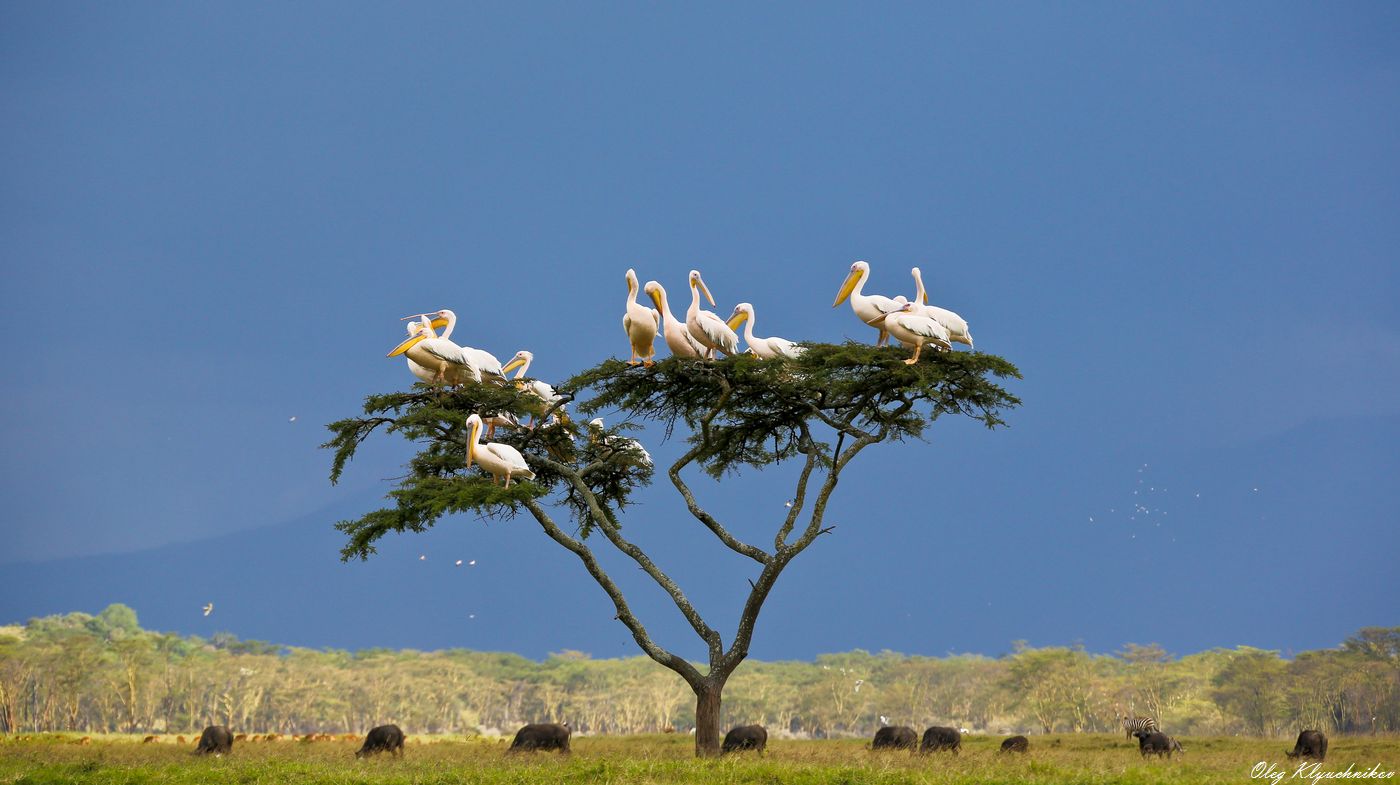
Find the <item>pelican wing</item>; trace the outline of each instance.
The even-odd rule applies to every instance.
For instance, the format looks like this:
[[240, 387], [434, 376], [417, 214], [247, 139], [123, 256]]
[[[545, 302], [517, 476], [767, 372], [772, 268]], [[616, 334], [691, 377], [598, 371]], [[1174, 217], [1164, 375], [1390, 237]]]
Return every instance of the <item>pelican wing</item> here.
[[515, 476], [533, 479], [534, 475], [529, 469], [521, 453], [515, 448], [509, 445], [493, 442], [489, 442], [481, 445], [482, 448], [488, 451], [499, 460], [510, 468], [510, 473]]
[[728, 355], [737, 354], [738, 336], [719, 316], [712, 312], [700, 309], [694, 322], [687, 324], [693, 336], [700, 343], [706, 346], [718, 349]]
[[909, 333], [947, 346], [949, 342], [948, 330], [932, 318], [905, 312], [897, 312], [886, 317], [886, 323], [887, 327], [892, 323], [899, 328]]
[[967, 321], [955, 312], [936, 306], [924, 305], [919, 310], [920, 314], [933, 319], [946, 328], [951, 339], [971, 346], [972, 342]]
[[475, 380], [480, 380], [480, 369], [474, 358], [450, 340], [442, 338], [427, 338], [418, 343], [417, 347], [431, 356], [448, 363], [451, 368], [459, 374], [463, 373]]
[[479, 370], [481, 376], [489, 376], [497, 380], [505, 380], [505, 375], [500, 360], [487, 351], [471, 347], [462, 347], [463, 353], [471, 357]]
[[791, 359], [797, 359], [806, 349], [789, 340], [777, 337], [770, 337], [767, 340], [770, 351], [775, 355]]

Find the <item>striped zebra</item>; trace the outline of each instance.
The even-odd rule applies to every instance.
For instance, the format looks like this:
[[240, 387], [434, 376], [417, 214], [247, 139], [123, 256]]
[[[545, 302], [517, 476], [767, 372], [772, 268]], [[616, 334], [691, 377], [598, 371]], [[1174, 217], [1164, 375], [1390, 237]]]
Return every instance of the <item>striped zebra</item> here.
[[1125, 716], [1120, 718], [1124, 729], [1126, 738], [1132, 738], [1134, 733], [1139, 731], [1152, 732], [1159, 732], [1160, 729], [1155, 719], [1151, 717], [1127, 717]]

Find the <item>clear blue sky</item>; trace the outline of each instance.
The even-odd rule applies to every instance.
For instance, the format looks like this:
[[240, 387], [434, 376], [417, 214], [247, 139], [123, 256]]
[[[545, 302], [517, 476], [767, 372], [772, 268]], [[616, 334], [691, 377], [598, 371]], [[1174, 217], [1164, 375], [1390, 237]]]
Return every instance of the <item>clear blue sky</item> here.
[[[852, 260], [872, 263], [871, 292], [913, 295], [909, 267], [921, 266], [933, 300], [968, 317], [979, 348], [1011, 359], [1025, 374], [1009, 430], [991, 433], [954, 423], [865, 457], [840, 488], [831, 516], [840, 527], [791, 568], [760, 625], [756, 656], [797, 656], [855, 647], [923, 652], [1004, 650], [1013, 638], [1110, 650], [1127, 641], [1160, 641], [1176, 652], [1243, 643], [1290, 650], [1333, 644], [1362, 624], [1399, 624], [1400, 320], [1400, 8], [1395, 3], [721, 5], [300, 3], [10, 3], [0, 10], [0, 244], [11, 367], [0, 384], [1, 565], [115, 554], [247, 532], [243, 579], [270, 588], [334, 548], [333, 521], [372, 506], [409, 452], [397, 442], [367, 447], [339, 487], [328, 486], [324, 423], [356, 412], [364, 395], [407, 386], [413, 378], [384, 353], [403, 337], [398, 316], [448, 306], [463, 316], [457, 337], [504, 357], [529, 347], [535, 376], [557, 380], [627, 348], [620, 326], [628, 266], [684, 298], [685, 271], [701, 268], [724, 313], [741, 299], [756, 304], [760, 334], [829, 341], [874, 336], [832, 300]], [[383, 612], [330, 597], [306, 619], [240, 601], [239, 586], [113, 586], [96, 565], [77, 577], [86, 611], [129, 600], [148, 626], [322, 645], [464, 646], [619, 654], [634, 651], [597, 588], [529, 524], [452, 520], [428, 537], [387, 542], [379, 564], [336, 567], [339, 577], [440, 599], [422, 606], [394, 602], [395, 628], [346, 627], [355, 614]], [[729, 630], [747, 569], [704, 541], [665, 487], [654, 488], [627, 522]], [[782, 510], [790, 473], [784, 470], [700, 490], [739, 531], [770, 530], [754, 509]], [[573, 626], [497, 612], [487, 632], [445, 612], [509, 606], [520, 593], [557, 580], [572, 591]], [[40, 573], [0, 607], [14, 620], [77, 602]], [[431, 567], [458, 551], [513, 568], [492, 581]], [[644, 593], [642, 607], [662, 638], [679, 645], [688, 631], [663, 601]], [[256, 543], [295, 522], [323, 539], [310, 553]], [[196, 613], [209, 598], [221, 609], [211, 621]]]

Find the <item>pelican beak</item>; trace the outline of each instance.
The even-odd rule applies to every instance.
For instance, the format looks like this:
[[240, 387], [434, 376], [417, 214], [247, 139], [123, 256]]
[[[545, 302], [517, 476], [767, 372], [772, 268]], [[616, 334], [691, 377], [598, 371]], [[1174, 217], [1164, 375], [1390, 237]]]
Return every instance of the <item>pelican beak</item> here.
[[732, 330], [737, 330], [740, 325], [747, 319], [748, 315], [746, 311], [738, 311], [728, 320], [727, 325]]
[[659, 290], [652, 289], [647, 291], [647, 294], [659, 310], [664, 308], [664, 306]]
[[418, 343], [425, 339], [428, 335], [421, 333], [407, 339], [392, 350], [386, 357], [393, 357], [402, 354]]
[[427, 314], [415, 314], [417, 315], [412, 315], [401, 318], [401, 322], [402, 321], [414, 320], [423, 318]]
[[517, 357], [508, 362], [502, 369], [502, 374], [507, 373], [514, 369], [523, 365], [525, 359]]
[[715, 307], [715, 302], [707, 287], [702, 280], [697, 280], [697, 285], [702, 293], [703, 293], [712, 307]]
[[435, 329], [445, 328], [449, 324], [448, 319], [438, 318], [434, 319], [430, 322], [431, 327]]
[[480, 423], [473, 423], [470, 427], [470, 431], [468, 441], [466, 468], [470, 468], [474, 457], [474, 451], [480, 430]]
[[838, 306], [847, 299], [854, 289], [859, 279], [859, 270], [852, 270], [844, 281], [840, 290], [832, 307]]

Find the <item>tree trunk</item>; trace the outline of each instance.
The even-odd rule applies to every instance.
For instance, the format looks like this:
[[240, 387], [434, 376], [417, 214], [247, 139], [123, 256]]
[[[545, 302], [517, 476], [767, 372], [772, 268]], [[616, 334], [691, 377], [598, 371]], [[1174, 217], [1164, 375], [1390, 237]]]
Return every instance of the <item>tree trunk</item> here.
[[716, 680], [706, 680], [695, 692], [697, 700], [696, 709], [696, 757], [715, 757], [720, 755], [723, 737], [721, 730], [721, 696], [724, 682]]

